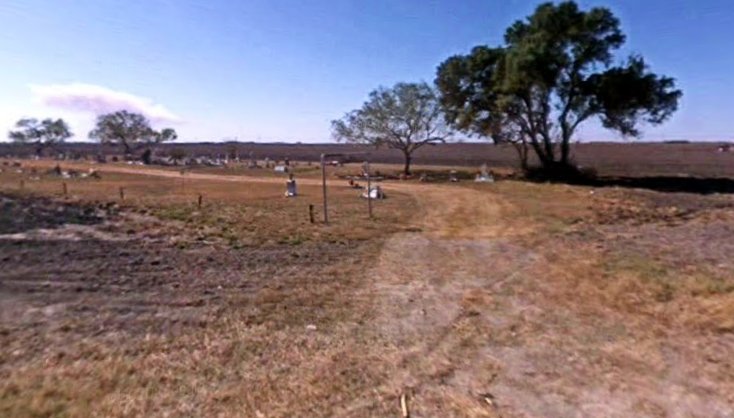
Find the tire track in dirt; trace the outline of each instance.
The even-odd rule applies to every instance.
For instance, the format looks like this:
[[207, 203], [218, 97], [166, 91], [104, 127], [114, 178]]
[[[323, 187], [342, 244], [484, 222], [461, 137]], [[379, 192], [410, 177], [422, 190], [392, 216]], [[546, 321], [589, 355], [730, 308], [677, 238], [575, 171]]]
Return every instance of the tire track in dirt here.
[[[691, 366], [698, 363], [683, 356], [680, 347], [627, 324], [630, 318], [611, 312], [596, 317], [554, 301], [555, 287], [563, 284], [549, 275], [575, 260], [549, 260], [543, 253], [519, 244], [516, 237], [535, 231], [532, 224], [509, 215], [515, 208], [492, 190], [442, 186], [409, 189], [398, 185], [420, 201], [419, 233], [399, 233], [389, 238], [368, 277], [371, 287], [366, 291], [375, 298], [375, 331], [387, 347], [381, 356], [390, 376], [381, 389], [385, 394], [409, 393], [413, 403], [413, 416], [518, 417], [655, 417], [668, 416], [734, 417], [734, 409], [721, 394], [711, 390], [713, 383], [698, 375]], [[675, 346], [676, 362], [656, 358], [657, 345], [663, 354]], [[650, 354], [638, 354], [634, 348], [639, 344], [650, 345]]]
[[[485, 330], [491, 326], [503, 333], [512, 325], [503, 318], [524, 307], [511, 305], [513, 298], [502, 299], [499, 295], [535, 261], [535, 255], [505, 238], [526, 231], [503, 223], [503, 212], [513, 208], [492, 192], [464, 187], [434, 185], [420, 188], [399, 188], [416, 196], [420, 205], [419, 223], [421, 233], [400, 233], [388, 239], [370, 275], [372, 286], [368, 291], [374, 295], [377, 314], [374, 330], [385, 339], [390, 348], [382, 357], [393, 370], [392, 377], [382, 389], [388, 393], [409, 392], [414, 400], [413, 416], [455, 416], [488, 417], [499, 416], [496, 407], [487, 403], [488, 393], [502, 366], [492, 355], [487, 355]], [[487, 316], [486, 312], [504, 310], [505, 315]]]

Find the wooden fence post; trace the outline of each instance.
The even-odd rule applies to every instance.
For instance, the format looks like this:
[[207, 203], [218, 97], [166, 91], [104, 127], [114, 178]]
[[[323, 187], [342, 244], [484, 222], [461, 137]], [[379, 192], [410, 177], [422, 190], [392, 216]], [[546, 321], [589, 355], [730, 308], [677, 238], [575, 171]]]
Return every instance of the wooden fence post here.
[[20, 179], [20, 189], [23, 190], [25, 185], [25, 183], [24, 179]]
[[315, 223], [314, 210], [314, 206], [313, 204], [309, 204], [309, 219], [311, 224]]
[[119, 187], [119, 195], [121, 200], [125, 200], [125, 191], [124, 187]]
[[204, 195], [200, 194], [198, 196], [198, 208], [200, 209], [202, 206], [203, 200], [203, 196]]
[[68, 187], [66, 182], [64, 182], [62, 183], [63, 195], [66, 196], [68, 195]]

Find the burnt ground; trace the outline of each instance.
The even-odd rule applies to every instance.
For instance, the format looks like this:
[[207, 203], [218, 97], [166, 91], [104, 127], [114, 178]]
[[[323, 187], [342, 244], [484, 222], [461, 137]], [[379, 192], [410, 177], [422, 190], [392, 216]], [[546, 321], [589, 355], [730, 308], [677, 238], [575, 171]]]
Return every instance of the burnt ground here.
[[[15, 197], [1, 195], [0, 242], [0, 380], [20, 365], [37, 363], [52, 353], [56, 356], [75, 356], [74, 343], [89, 339], [108, 346], [124, 345], [156, 335], [170, 337], [209, 327], [221, 320], [232, 308], [249, 305], [262, 290], [292, 286], [291, 281], [305, 278], [317, 283], [325, 261], [349, 258], [361, 244], [349, 242], [275, 246], [241, 249], [198, 243], [194, 240], [184, 248], [171, 242], [170, 229], [163, 233], [158, 231], [163, 225], [156, 219], [119, 211], [112, 205], [75, 205], [43, 198]], [[310, 310], [307, 302], [302, 307], [291, 305], [293, 325], [299, 321], [301, 309]], [[254, 310], [240, 309], [245, 318], [252, 312], [252, 323], [263, 320]]]
[[54, 202], [47, 198], [40, 197], [6, 196], [0, 194], [0, 234], [10, 234], [24, 231], [30, 229], [59, 227], [65, 224], [91, 225], [100, 223], [110, 211], [111, 206], [103, 205], [96, 207], [92, 205], [74, 205], [61, 202]]

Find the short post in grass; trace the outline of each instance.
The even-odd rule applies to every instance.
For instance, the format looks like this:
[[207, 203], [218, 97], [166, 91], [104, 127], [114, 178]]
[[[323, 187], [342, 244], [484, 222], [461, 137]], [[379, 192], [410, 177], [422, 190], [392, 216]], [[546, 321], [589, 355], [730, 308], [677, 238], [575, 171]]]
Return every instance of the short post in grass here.
[[63, 196], [68, 196], [68, 187], [66, 182], [63, 182], [62, 184], [62, 188]]
[[197, 205], [199, 209], [201, 209], [203, 202], [203, 195], [201, 194], [198, 195]]
[[25, 186], [25, 182], [24, 179], [20, 179], [20, 185], [19, 183], [20, 190], [23, 190]]
[[314, 205], [313, 204], [309, 204], [308, 206], [309, 212], [309, 219], [311, 224], [315, 223], [314, 209]]
[[120, 200], [125, 200], [125, 188], [123, 187], [119, 187], [119, 194]]

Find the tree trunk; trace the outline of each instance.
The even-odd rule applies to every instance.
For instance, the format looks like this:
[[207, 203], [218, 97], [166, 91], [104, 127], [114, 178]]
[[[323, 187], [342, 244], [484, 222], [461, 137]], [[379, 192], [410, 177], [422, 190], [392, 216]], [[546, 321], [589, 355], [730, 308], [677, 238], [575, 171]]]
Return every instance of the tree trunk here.
[[403, 173], [406, 175], [410, 175], [410, 166], [412, 158], [411, 153], [408, 151], [404, 151], [404, 159], [405, 157], [404, 168]]
[[537, 156], [540, 162], [543, 167], [548, 167], [553, 165], [552, 155], [547, 155], [543, 147], [539, 144], [537, 140], [531, 137], [530, 141], [531, 145]]
[[126, 140], [122, 140], [121, 143], [123, 146], [125, 156], [129, 156], [132, 155], [132, 151], [131, 147]]
[[564, 138], [561, 143], [561, 158], [560, 163], [563, 165], [569, 165], [570, 143], [568, 142], [570, 142], [568, 138]]
[[528, 163], [528, 152], [529, 152], [527, 144], [524, 142], [513, 142], [512, 144], [517, 151], [521, 169], [526, 172], [527, 172], [529, 168]]

